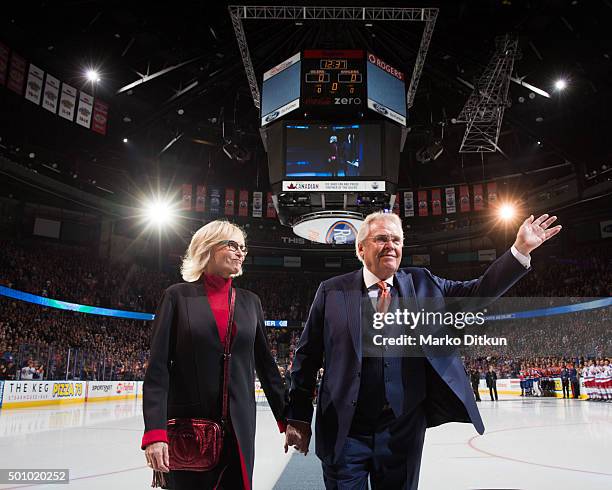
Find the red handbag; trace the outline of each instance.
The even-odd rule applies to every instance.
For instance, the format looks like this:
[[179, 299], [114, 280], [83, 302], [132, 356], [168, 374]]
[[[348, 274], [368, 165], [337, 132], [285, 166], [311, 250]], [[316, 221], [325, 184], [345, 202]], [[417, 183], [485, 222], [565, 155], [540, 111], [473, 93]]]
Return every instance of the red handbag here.
[[[188, 418], [170, 419], [167, 423], [167, 432], [169, 443], [169, 466], [171, 471], [190, 471], [201, 472], [213, 470], [219, 463], [223, 445], [228, 413], [228, 389], [230, 352], [235, 300], [235, 289], [231, 287], [228, 327], [223, 356], [224, 360], [223, 375], [222, 412], [220, 422], [206, 419]], [[152, 486], [158, 486], [165, 487], [165, 480], [162, 473], [155, 471]]]

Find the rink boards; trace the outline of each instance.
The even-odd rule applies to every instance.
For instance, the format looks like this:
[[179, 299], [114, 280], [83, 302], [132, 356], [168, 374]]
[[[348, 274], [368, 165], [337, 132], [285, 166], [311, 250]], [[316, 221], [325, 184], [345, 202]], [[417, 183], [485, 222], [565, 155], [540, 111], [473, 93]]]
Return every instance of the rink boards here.
[[[143, 381], [0, 381], [0, 408], [17, 408], [50, 405], [84, 403], [142, 398]], [[500, 379], [496, 382], [499, 395], [514, 395], [519, 396], [521, 392], [519, 379]], [[557, 397], [562, 397], [561, 379], [555, 378], [555, 393]], [[263, 398], [263, 392], [259, 382], [255, 382], [254, 392], [258, 400]], [[489, 393], [485, 381], [481, 379], [478, 391], [483, 394]], [[580, 378], [580, 398], [586, 398], [583, 380]]]
[[73, 404], [92, 402], [118, 400], [135, 399], [142, 396], [143, 381], [15, 381], [0, 381], [0, 408], [22, 408], [48, 405]]

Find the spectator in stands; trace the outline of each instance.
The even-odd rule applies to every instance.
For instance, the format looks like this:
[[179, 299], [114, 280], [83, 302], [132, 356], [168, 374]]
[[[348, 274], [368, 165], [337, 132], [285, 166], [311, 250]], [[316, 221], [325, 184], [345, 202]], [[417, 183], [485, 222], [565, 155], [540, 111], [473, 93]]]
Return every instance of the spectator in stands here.
[[23, 380], [30, 380], [34, 379], [34, 375], [36, 374], [36, 369], [34, 366], [34, 361], [31, 359], [29, 359], [26, 364], [22, 368], [20, 372], [20, 379]]
[[[169, 287], [163, 295], [154, 320], [150, 356], [144, 382], [143, 408], [145, 428], [142, 444], [148, 464], [155, 471], [154, 486], [164, 483], [162, 473], [168, 473], [169, 486], [177, 490], [204, 488], [250, 489], [254, 462], [255, 422], [254, 367], [279, 426], [284, 432], [285, 388], [268, 346], [260, 300], [254, 293], [232, 287], [232, 278], [240, 275], [246, 254], [245, 235], [240, 228], [226, 221], [212, 221], [196, 231], [187, 250], [182, 267], [182, 276], [186, 282]], [[223, 450], [219, 464], [209, 471], [178, 471], [170, 466], [166, 414], [169, 419], [206, 419], [219, 421], [223, 397], [221, 389], [225, 358], [230, 366], [228, 421], [223, 434]], [[231, 357], [224, 356], [224, 348], [231, 344]]]

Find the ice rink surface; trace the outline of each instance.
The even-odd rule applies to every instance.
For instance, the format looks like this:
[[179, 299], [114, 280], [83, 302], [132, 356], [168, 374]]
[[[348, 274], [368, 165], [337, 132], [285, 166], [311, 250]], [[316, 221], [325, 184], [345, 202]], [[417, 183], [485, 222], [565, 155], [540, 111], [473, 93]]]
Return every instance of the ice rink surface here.
[[[557, 489], [612, 489], [612, 404], [573, 400], [506, 397], [498, 402], [490, 402], [485, 397], [479, 406], [487, 431], [480, 437], [469, 424], [448, 424], [427, 431], [419, 489]], [[144, 463], [144, 456], [139, 447], [143, 426], [140, 400], [73, 405], [0, 410], [0, 468], [69, 468], [71, 481], [68, 486], [46, 485], [0, 485], [0, 488], [143, 489], [150, 488], [151, 473]], [[323, 489], [320, 465], [314, 453], [314, 441], [308, 456], [283, 452], [284, 435], [279, 434], [271, 413], [265, 403], [258, 403], [254, 490]]]

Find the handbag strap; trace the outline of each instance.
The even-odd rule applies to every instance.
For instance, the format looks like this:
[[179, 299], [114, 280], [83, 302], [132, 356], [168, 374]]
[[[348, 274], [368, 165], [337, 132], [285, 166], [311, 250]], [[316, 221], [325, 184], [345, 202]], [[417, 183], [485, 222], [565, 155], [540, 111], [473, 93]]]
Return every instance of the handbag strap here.
[[232, 340], [233, 324], [235, 301], [236, 292], [234, 287], [231, 287], [229, 305], [229, 315], [227, 331], [225, 342], [223, 360], [224, 358], [223, 377], [222, 403], [221, 425], [224, 431], [225, 429], [228, 413], [228, 401], [229, 363], [231, 356], [231, 344]]

